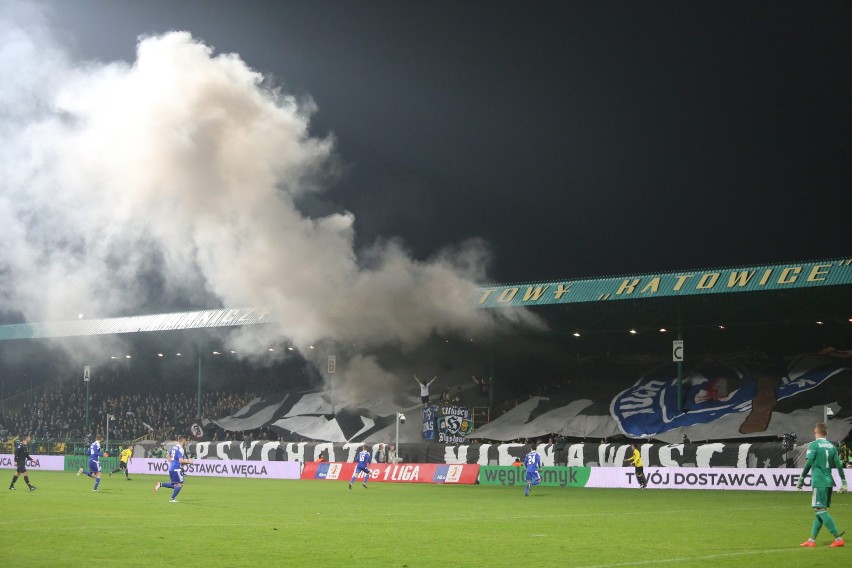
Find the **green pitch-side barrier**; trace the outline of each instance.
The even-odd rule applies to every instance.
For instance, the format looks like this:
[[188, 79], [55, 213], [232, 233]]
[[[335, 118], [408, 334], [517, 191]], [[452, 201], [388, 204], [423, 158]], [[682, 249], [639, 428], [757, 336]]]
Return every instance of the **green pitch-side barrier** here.
[[[563, 487], [584, 487], [590, 478], [591, 467], [570, 467], [560, 466], [558, 467], [543, 467], [540, 471], [542, 481], [540, 486]], [[479, 485], [499, 485], [522, 486], [526, 484], [526, 471], [525, 467], [509, 466], [481, 466], [479, 474]]]
[[[87, 456], [73, 455], [66, 455], [64, 458], [64, 471], [71, 471], [76, 472], [80, 467], [87, 471], [89, 461]], [[118, 458], [114, 456], [102, 457], [99, 460], [102, 472], [109, 473], [118, 467]]]

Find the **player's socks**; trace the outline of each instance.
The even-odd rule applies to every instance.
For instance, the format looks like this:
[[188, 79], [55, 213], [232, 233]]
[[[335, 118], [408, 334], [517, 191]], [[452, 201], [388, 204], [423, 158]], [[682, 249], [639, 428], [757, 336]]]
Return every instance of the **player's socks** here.
[[97, 492], [98, 488], [100, 482], [100, 478], [98, 477], [99, 478], [95, 478], [95, 481], [93, 490]]
[[833, 519], [827, 511], [821, 512], [822, 520], [826, 528], [830, 531], [833, 536], [837, 537], [839, 536], [839, 532]]
[[24, 476], [24, 480], [28, 487], [32, 488], [33, 487], [29, 480], [28, 476]]
[[169, 482], [170, 483], [161, 483], [160, 482], [159, 487], [164, 488], [170, 488], [174, 489], [174, 487], [173, 483]]
[[812, 529], [810, 539], [815, 540], [822, 526], [823, 521], [819, 514], [817, 514], [814, 520], [812, 525]]
[[13, 475], [12, 481], [10, 485], [10, 489], [14, 489], [14, 486], [18, 478], [18, 475]]
[[174, 489], [171, 497], [170, 500], [174, 501], [181, 490], [182, 488], [182, 486], [177, 486], [179, 487], [174, 487]]

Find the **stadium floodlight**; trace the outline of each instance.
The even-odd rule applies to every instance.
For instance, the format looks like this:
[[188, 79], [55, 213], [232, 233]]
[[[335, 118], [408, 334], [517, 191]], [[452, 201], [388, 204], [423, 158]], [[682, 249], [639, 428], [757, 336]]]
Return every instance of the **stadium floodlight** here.
[[396, 416], [396, 423], [395, 446], [396, 454], [398, 457], [400, 452], [399, 439], [399, 427], [400, 423], [405, 423], [406, 419], [405, 415], [397, 411]]

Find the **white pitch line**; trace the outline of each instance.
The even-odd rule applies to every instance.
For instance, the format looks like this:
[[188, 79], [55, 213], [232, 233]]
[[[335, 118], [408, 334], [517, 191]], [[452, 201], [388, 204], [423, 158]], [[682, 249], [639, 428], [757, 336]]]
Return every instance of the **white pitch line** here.
[[632, 561], [628, 562], [590, 565], [585, 565], [577, 568], [613, 568], [631, 566], [655, 565], [659, 564], [692, 562], [706, 560], [712, 560], [744, 556], [750, 556], [783, 552], [789, 552], [796, 549], [789, 547], [785, 548], [764, 550], [746, 551], [700, 556], [682, 557], [665, 559], [661, 558], [656, 558], [652, 560]]

